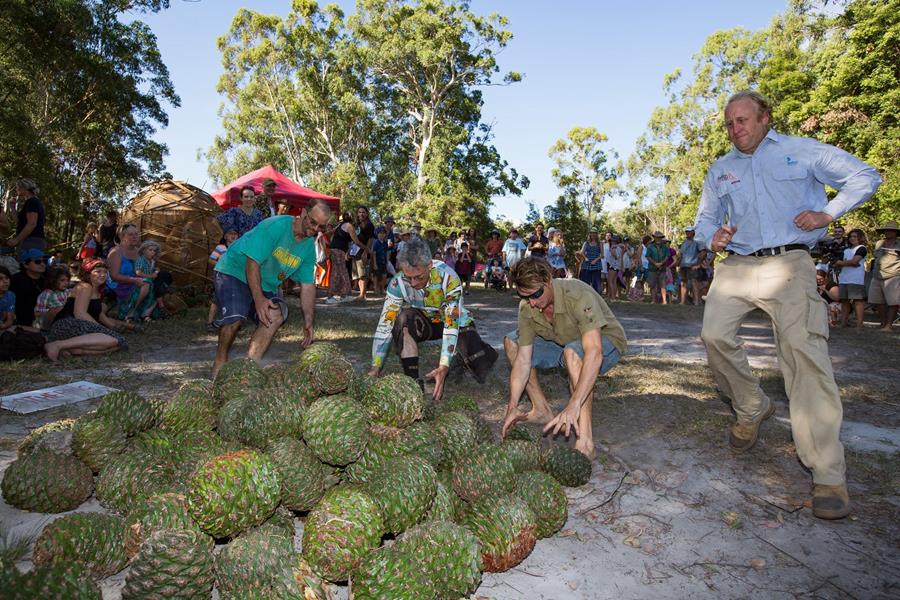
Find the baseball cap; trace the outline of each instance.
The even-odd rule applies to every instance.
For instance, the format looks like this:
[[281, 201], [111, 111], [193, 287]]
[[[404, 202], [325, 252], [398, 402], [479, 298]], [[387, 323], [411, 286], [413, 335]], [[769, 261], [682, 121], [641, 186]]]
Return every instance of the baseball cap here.
[[392, 216], [388, 216], [384, 219], [384, 223], [388, 223], [395, 224], [395, 221], [393, 217]]
[[684, 232], [694, 232], [695, 230], [694, 226], [688, 226], [684, 228]]
[[42, 251], [38, 249], [32, 248], [24, 250], [19, 253], [19, 262], [23, 263], [27, 262], [31, 260], [42, 258], [47, 258], [47, 255]]

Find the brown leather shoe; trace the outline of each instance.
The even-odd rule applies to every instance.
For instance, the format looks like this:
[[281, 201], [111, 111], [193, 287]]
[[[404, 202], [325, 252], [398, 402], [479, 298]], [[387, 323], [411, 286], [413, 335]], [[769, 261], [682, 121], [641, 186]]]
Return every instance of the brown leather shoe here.
[[773, 415], [775, 411], [775, 406], [773, 401], [769, 400], [769, 406], [760, 419], [754, 422], [738, 421], [732, 426], [729, 435], [729, 444], [733, 450], [741, 452], [747, 451], [754, 446], [758, 438], [759, 430], [761, 423]]
[[844, 518], [850, 513], [850, 504], [848, 492], [846, 484], [836, 485], [829, 485], [815, 484], [813, 494], [813, 513], [817, 518], [832, 520]]

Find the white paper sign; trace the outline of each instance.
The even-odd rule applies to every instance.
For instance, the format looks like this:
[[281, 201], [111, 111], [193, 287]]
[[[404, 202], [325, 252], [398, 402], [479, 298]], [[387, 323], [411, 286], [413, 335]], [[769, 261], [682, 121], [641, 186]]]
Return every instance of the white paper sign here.
[[0, 408], [19, 414], [31, 413], [59, 406], [77, 403], [104, 395], [117, 390], [112, 388], [86, 381], [79, 381], [47, 388], [0, 397]]

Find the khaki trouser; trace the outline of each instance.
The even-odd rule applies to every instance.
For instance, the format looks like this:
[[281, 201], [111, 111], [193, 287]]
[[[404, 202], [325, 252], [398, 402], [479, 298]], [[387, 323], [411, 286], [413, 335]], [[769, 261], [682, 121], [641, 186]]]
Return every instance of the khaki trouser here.
[[736, 336], [745, 316], [755, 308], [763, 309], [772, 319], [777, 354], [789, 402], [792, 431], [799, 458], [812, 471], [814, 484], [839, 485], [845, 482], [845, 467], [843, 449], [839, 436], [842, 417], [842, 407], [827, 348], [828, 330], [826, 304], [816, 293], [815, 270], [809, 254], [801, 250], [793, 250], [781, 255], [769, 257], [749, 257], [732, 255], [717, 265], [714, 278], [707, 297], [701, 337], [707, 349], [709, 366], [721, 391], [730, 398], [739, 421], [755, 422], [761, 418], [770, 401], [760, 387], [758, 378], [752, 374], [742, 341]]

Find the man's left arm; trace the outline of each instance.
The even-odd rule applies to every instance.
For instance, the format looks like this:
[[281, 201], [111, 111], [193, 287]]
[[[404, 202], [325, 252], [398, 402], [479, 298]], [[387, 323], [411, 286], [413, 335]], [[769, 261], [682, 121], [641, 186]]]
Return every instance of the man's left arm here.
[[316, 254], [315, 250], [316, 242], [315, 238], [307, 238], [312, 239], [312, 243], [305, 248], [301, 257], [301, 263], [296, 272], [291, 278], [301, 285], [301, 306], [304, 317], [304, 338], [301, 344], [301, 348], [306, 348], [311, 344], [314, 338], [314, 322], [316, 293], [315, 276]]
[[584, 352], [584, 356], [577, 384], [566, 407], [552, 420], [545, 426], [544, 433], [552, 431], [554, 435], [561, 432], [568, 438], [571, 429], [575, 431], [576, 436], [580, 435], [578, 427], [578, 420], [582, 407], [592, 393], [598, 375], [603, 363], [602, 340], [601, 332], [599, 328], [586, 331], [582, 334], [581, 341]]
[[425, 378], [435, 381], [433, 396], [437, 400], [443, 395], [443, 384], [450, 367], [452, 358], [456, 351], [458, 343], [459, 330], [460, 305], [462, 294], [461, 280], [454, 274], [447, 278], [444, 293], [443, 329], [441, 353], [438, 367], [426, 374]]
[[874, 168], [844, 150], [816, 141], [811, 141], [813, 153], [811, 168], [816, 179], [820, 182], [839, 190], [838, 194], [828, 203], [822, 212], [812, 211], [801, 212], [794, 221], [797, 226], [806, 231], [826, 227], [829, 223], [856, 208], [870, 198], [878, 188], [882, 181], [881, 177]]

